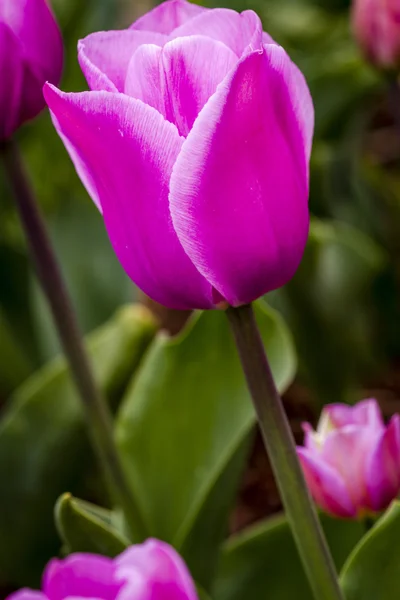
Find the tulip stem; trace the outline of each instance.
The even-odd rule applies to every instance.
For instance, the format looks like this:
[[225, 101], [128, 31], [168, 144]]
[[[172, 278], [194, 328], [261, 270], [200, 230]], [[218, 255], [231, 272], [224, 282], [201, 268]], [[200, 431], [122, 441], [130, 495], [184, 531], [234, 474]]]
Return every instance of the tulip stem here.
[[268, 453], [289, 523], [306, 573], [316, 600], [344, 600], [339, 585], [336, 570], [304, 478], [296, 452], [295, 444], [283, 406], [282, 401], [276, 388], [251, 305], [246, 305], [236, 308], [230, 308], [226, 311], [233, 333], [246, 379], [252, 398], [266, 449]]
[[137, 538], [142, 539], [146, 537], [143, 522], [133, 496], [127, 483], [114, 441], [112, 419], [108, 406], [96, 383], [68, 291], [61, 272], [44, 222], [32, 190], [17, 147], [13, 141], [7, 141], [0, 146], [0, 152], [19, 215], [27, 240], [32, 259], [49, 305], [60, 340], [84, 408], [92, 444], [114, 499], [124, 512], [129, 527]]

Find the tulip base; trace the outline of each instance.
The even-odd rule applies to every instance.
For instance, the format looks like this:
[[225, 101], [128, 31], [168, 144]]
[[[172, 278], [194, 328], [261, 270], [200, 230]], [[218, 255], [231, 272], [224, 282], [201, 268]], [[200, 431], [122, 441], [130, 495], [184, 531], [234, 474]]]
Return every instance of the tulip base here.
[[236, 308], [230, 308], [226, 311], [238, 350], [241, 362], [256, 412], [265, 447], [269, 456], [286, 514], [307, 575], [316, 600], [343, 600], [343, 595], [340, 589], [335, 568], [297, 457], [295, 444], [283, 406], [282, 401], [276, 388], [251, 305], [246, 305]]

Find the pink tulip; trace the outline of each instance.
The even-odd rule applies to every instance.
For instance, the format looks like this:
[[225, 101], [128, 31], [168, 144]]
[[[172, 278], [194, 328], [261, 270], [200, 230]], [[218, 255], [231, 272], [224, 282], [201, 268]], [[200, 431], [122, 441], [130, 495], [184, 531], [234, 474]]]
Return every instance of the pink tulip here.
[[90, 87], [90, 92], [66, 94], [49, 85], [44, 91], [55, 125], [91, 197], [102, 212], [109, 237], [120, 262], [133, 281], [149, 296], [165, 306], [177, 309], [212, 308], [221, 303], [241, 305], [285, 284], [294, 274], [300, 262], [308, 234], [308, 168], [313, 128], [313, 106], [305, 80], [283, 49], [263, 33], [260, 19], [252, 10], [239, 13], [228, 9], [206, 9], [182, 0], [168, 0], [141, 18], [127, 30], [94, 33], [79, 43], [79, 60]]
[[315, 501], [323, 510], [336, 516], [354, 518], [384, 510], [400, 492], [400, 415], [394, 415], [386, 427], [383, 421], [376, 399], [363, 400], [353, 407], [342, 404], [332, 404], [324, 408], [316, 431], [308, 424], [304, 424], [305, 436], [304, 446], [297, 449], [307, 482]]
[[62, 38], [56, 22], [51, 12], [46, 0], [0, 0], [0, 71], [1, 75], [0, 94], [0, 141], [4, 141], [11, 136], [22, 123], [38, 115], [45, 106], [42, 88], [46, 81], [58, 83], [61, 76], [63, 56]]
[[63, 560], [53, 559], [47, 566], [43, 577], [42, 592], [23, 589], [9, 596], [7, 600], [57, 600], [90, 598], [100, 600], [197, 600], [197, 593], [191, 577], [183, 561], [173, 548], [166, 544], [157, 540], [150, 539], [143, 544], [132, 546], [115, 559], [91, 554], [73, 554]]
[[391, 69], [400, 67], [400, 6], [398, 0], [354, 0], [353, 11], [353, 28], [354, 34], [363, 52], [368, 60], [378, 67], [385, 69]]

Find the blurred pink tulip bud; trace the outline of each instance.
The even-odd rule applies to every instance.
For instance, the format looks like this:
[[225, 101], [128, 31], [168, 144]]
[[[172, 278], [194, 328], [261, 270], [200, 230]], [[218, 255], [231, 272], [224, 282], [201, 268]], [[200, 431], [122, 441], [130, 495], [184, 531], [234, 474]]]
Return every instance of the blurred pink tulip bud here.
[[224, 302], [234, 306], [249, 303], [269, 291], [284, 285], [294, 274], [300, 262], [309, 233], [308, 172], [313, 130], [313, 105], [305, 79], [284, 50], [263, 33], [260, 18], [250, 9], [240, 14], [230, 9], [208, 9], [180, 0], [168, 0], [145, 15], [126, 30], [94, 33], [79, 43], [79, 60], [90, 87], [90, 92], [66, 94], [49, 85], [44, 91], [55, 125], [91, 197], [102, 212], [111, 242], [126, 273], [148, 296], [167, 307], [179, 309], [212, 308]]
[[369, 61], [376, 66], [383, 69], [395, 69], [400, 67], [400, 5], [398, 0], [354, 0], [352, 21], [354, 34], [364, 54]]
[[197, 600], [197, 592], [186, 565], [174, 549], [165, 543], [150, 538], [143, 544], [132, 546], [115, 559], [89, 554], [73, 554], [62, 560], [54, 559], [47, 566], [43, 577], [42, 592], [23, 589], [9, 596], [7, 600], [55, 600], [91, 598], [101, 600]]
[[304, 447], [297, 447], [298, 453], [308, 485], [316, 503], [325, 511], [335, 516], [355, 518], [384, 510], [398, 494], [400, 490], [400, 415], [394, 415], [386, 427], [383, 421], [376, 399], [363, 400], [353, 407], [341, 404], [332, 404], [324, 408], [316, 432], [308, 424], [304, 424], [305, 436]]
[[0, 96], [0, 141], [4, 141], [11, 136], [22, 123], [38, 115], [45, 106], [42, 88], [46, 81], [58, 83], [61, 76], [63, 57], [63, 50], [61, 34], [46, 0], [0, 0], [0, 71], [1, 75]]

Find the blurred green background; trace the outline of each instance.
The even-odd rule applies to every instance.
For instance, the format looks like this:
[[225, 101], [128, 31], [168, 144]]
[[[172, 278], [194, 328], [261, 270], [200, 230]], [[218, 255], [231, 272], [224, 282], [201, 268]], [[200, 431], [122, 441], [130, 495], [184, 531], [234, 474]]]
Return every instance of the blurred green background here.
[[[315, 419], [323, 403], [342, 401], [352, 402], [368, 395], [377, 395], [387, 415], [398, 409], [400, 378], [397, 373], [400, 356], [400, 130], [396, 124], [400, 103], [395, 84], [366, 65], [350, 33], [349, 4], [346, 0], [227, 0], [215, 3], [210, 0], [207, 6], [227, 6], [237, 10], [252, 9], [260, 13], [265, 29], [288, 51], [307, 78], [315, 104], [316, 126], [312, 159], [310, 205], [313, 218], [308, 246], [299, 272], [286, 288], [270, 294], [266, 301], [282, 315], [293, 335], [298, 361], [297, 377], [285, 397], [296, 434], [300, 418]], [[105, 329], [96, 332], [98, 344], [102, 335], [109, 335], [113, 359], [118, 344], [121, 354], [130, 352], [130, 361], [123, 374], [119, 368], [105, 372], [100, 359], [98, 375], [112, 393], [125, 387], [130, 370], [136, 365], [131, 337], [122, 346], [118, 336], [112, 341], [119, 323], [136, 341], [135, 317], [120, 312], [118, 319], [109, 321], [119, 307], [136, 299], [137, 292], [124, 274], [111, 249], [101, 218], [82, 186], [46, 112], [40, 118], [24, 127], [18, 136], [29, 172], [72, 294], [82, 328], [87, 334], [108, 321]], [[60, 351], [45, 303], [32, 271], [12, 199], [0, 172], [0, 401], [3, 423], [0, 427], [0, 472], [11, 478], [12, 447], [2, 442], [15, 409], [27, 402], [26, 396], [34, 395], [38, 379], [29, 377]], [[72, 91], [87, 89], [76, 59], [76, 41], [92, 31], [125, 27], [150, 8], [151, 2], [130, 0], [53, 0], [53, 7], [63, 31], [66, 55], [62, 89]], [[70, 454], [67, 478], [54, 466], [60, 493], [79, 478], [74, 465], [90, 452], [86, 446], [78, 452], [76, 445], [82, 436], [80, 430], [59, 449]], [[0, 583], [14, 585], [36, 579], [44, 560], [56, 549], [53, 536], [28, 574], [19, 577], [0, 561]], [[75, 484], [85, 497], [98, 500], [104, 496], [95, 478], [85, 477], [84, 486]], [[140, 334], [140, 347], [145, 348], [153, 334], [149, 322]], [[0, 510], [8, 514], [4, 504], [20, 498], [4, 492], [0, 496]], [[24, 452], [34, 452], [36, 443], [33, 437]], [[57, 385], [46, 393], [64, 397]], [[254, 517], [236, 518], [234, 528]], [[15, 546], [24, 545], [24, 528]], [[248, 468], [252, 469], [258, 455], [253, 453]], [[32, 473], [30, 462], [22, 479]], [[54, 426], [49, 416], [46, 432]], [[33, 479], [33, 486], [45, 485]], [[21, 496], [21, 509], [27, 500]]]

